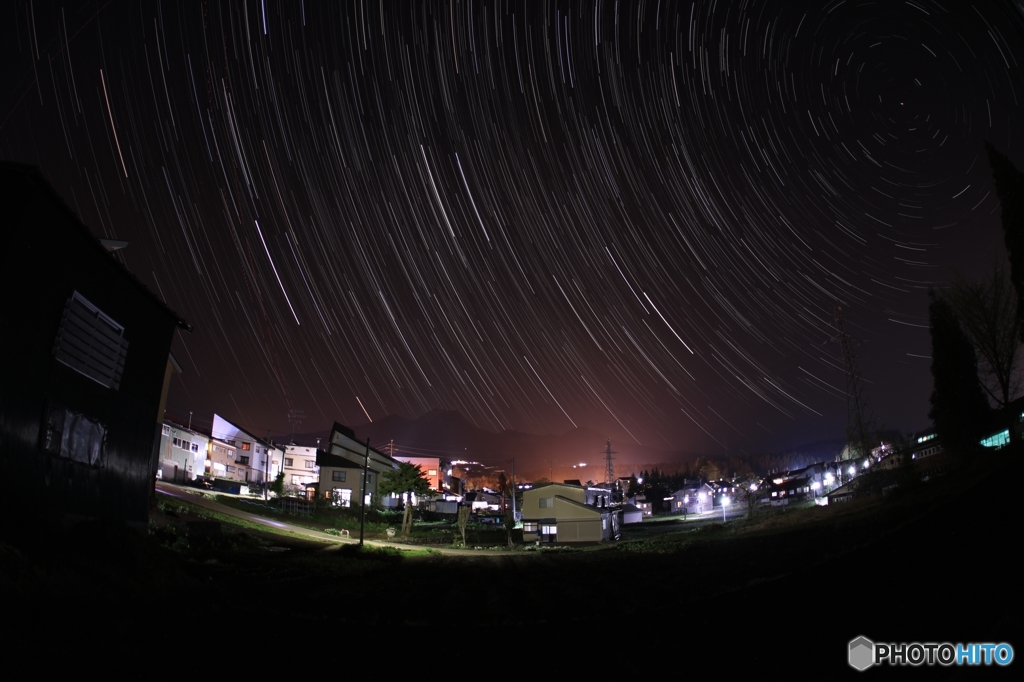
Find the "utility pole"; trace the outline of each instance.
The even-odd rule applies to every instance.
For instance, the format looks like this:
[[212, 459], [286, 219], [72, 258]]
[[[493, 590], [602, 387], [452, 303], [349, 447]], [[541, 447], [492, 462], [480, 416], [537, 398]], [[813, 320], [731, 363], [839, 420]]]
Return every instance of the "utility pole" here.
[[364, 467], [362, 479], [361, 504], [360, 536], [359, 545], [361, 548], [364, 543], [365, 511], [366, 503], [366, 495], [370, 439], [367, 437], [364, 463]]
[[512, 496], [513, 518], [516, 518], [516, 498], [517, 486], [515, 482], [514, 465], [514, 457], [511, 461], [512, 479]]
[[264, 490], [264, 499], [266, 503], [268, 500], [268, 494], [269, 484], [268, 480], [269, 476], [269, 462], [271, 455], [270, 449], [265, 446], [263, 447], [264, 453], [264, 479], [263, 484]]

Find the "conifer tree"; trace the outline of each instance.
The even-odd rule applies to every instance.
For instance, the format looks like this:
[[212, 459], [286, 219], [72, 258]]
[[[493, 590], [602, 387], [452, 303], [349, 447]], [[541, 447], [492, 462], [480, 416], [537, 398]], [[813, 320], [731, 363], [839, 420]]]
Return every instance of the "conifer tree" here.
[[944, 449], [953, 453], [969, 455], [978, 451], [991, 411], [981, 385], [978, 374], [978, 363], [973, 344], [964, 332], [954, 309], [949, 302], [932, 291], [929, 312], [932, 347], [932, 371], [934, 382], [929, 416], [933, 421]]

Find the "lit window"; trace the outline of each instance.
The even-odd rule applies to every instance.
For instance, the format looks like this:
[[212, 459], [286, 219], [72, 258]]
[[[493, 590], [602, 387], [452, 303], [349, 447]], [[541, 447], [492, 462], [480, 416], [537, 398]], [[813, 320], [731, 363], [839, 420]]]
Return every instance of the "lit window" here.
[[536, 533], [538, 529], [538, 524], [535, 522], [524, 522], [523, 529], [524, 533]]
[[241, 448], [243, 451], [247, 451], [251, 449], [251, 443], [247, 442], [243, 442]]
[[428, 472], [428, 476], [437, 476], [437, 470], [435, 469], [429, 469]]
[[546, 524], [541, 526], [541, 535], [557, 535], [557, 525], [548, 525]]

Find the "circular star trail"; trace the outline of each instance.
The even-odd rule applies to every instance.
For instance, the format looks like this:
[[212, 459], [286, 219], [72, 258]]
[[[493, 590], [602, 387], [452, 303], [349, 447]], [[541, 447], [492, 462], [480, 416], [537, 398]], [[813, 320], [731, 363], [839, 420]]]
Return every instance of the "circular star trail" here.
[[844, 373], [833, 326], [833, 307], [842, 305], [876, 417], [891, 427], [925, 427], [930, 385], [926, 291], [948, 279], [950, 265], [969, 269], [996, 257], [1002, 239], [984, 140], [1019, 160], [1024, 31], [1016, 4], [916, 0], [904, 2], [385, 2], [251, 2], [58, 4], [17, 2], [4, 8], [5, 71], [0, 126], [0, 156], [37, 165], [96, 235], [130, 241], [117, 257], [196, 328], [174, 340], [184, 372], [172, 387], [171, 410], [206, 415], [216, 410], [255, 430], [285, 431], [289, 411], [304, 410], [308, 426], [455, 409], [480, 427], [550, 433], [586, 426], [626, 443], [712, 454], [770, 449], [843, 434], [846, 418]]

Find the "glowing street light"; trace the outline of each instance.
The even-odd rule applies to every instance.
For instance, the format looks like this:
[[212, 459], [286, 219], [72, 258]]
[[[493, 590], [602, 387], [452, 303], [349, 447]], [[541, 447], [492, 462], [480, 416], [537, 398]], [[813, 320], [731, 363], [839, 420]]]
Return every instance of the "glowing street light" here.
[[726, 520], [726, 507], [729, 505], [730, 501], [728, 497], [723, 497], [722, 499], [723, 517], [723, 522], [727, 521]]

